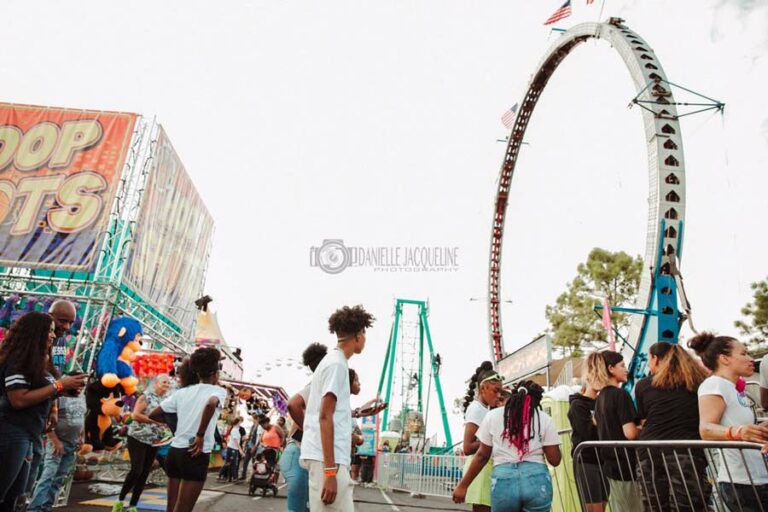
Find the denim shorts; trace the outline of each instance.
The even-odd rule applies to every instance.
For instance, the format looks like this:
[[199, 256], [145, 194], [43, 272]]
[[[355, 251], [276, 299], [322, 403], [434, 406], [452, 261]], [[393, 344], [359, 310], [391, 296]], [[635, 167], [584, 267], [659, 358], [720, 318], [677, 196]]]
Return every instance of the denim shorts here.
[[553, 496], [552, 480], [546, 464], [525, 461], [520, 463], [508, 464], [502, 464], [494, 466], [491, 478], [491, 509], [495, 512], [519, 511], [524, 509], [528, 512], [546, 512], [550, 510]]

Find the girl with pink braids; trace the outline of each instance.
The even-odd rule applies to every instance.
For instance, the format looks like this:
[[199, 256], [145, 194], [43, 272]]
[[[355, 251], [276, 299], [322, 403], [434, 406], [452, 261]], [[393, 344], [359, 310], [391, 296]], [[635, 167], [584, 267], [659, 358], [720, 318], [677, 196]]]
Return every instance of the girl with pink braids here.
[[546, 463], [556, 466], [561, 462], [560, 441], [553, 419], [539, 408], [544, 390], [533, 381], [524, 381], [514, 385], [510, 397], [504, 406], [489, 411], [483, 419], [476, 435], [480, 446], [463, 478], [453, 493], [453, 502], [460, 503], [464, 501], [467, 489], [488, 460], [492, 459], [493, 465], [491, 480], [491, 509], [495, 512], [515, 512], [523, 510], [530, 512], [550, 511], [553, 494], [552, 483]]

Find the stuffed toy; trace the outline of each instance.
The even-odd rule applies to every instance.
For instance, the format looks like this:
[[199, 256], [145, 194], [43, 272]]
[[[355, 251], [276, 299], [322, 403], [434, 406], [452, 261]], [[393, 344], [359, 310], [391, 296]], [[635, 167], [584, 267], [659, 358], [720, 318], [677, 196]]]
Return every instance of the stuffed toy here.
[[136, 357], [135, 353], [141, 349], [142, 326], [138, 321], [129, 317], [117, 317], [110, 324], [107, 330], [105, 338], [98, 356], [96, 370], [97, 376], [105, 387], [112, 389], [120, 384], [127, 395], [135, 393], [138, 380], [134, 374], [132, 363]]
[[257, 400], [255, 396], [251, 396], [250, 398], [246, 400], [245, 406], [246, 406], [247, 413], [250, 417], [257, 414]]
[[83, 316], [85, 312], [85, 308], [82, 303], [78, 303], [77, 306], [76, 318], [73, 324], [70, 329], [70, 331], [73, 335], [77, 335], [79, 332], [83, 322]]
[[288, 416], [288, 404], [281, 395], [277, 393], [272, 393], [272, 399], [273, 407], [283, 416]]
[[55, 297], [49, 297], [44, 300], [42, 308], [42, 312], [47, 313], [49, 312], [50, 308], [51, 305], [57, 300], [59, 300]]
[[7, 328], [11, 325], [13, 315], [16, 310], [16, 306], [21, 300], [20, 295], [12, 294], [4, 299], [4, 303], [0, 309], [0, 326]]
[[93, 450], [104, 450], [113, 451], [119, 448], [122, 442], [115, 437], [116, 430], [113, 424], [113, 418], [121, 418], [124, 404], [121, 399], [119, 385], [111, 389], [103, 385], [99, 380], [90, 383], [85, 389], [87, 410], [85, 421], [85, 443], [91, 445]]

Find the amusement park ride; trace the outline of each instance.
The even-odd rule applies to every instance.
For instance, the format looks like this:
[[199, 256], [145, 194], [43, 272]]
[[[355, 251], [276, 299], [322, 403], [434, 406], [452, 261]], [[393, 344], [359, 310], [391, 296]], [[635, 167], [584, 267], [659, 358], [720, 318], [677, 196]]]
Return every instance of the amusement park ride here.
[[[562, 61], [580, 44], [591, 39], [606, 40], [617, 52], [631, 74], [637, 92], [630, 104], [640, 106], [644, 125], [649, 167], [649, 207], [644, 260], [645, 266], [634, 308], [612, 307], [611, 310], [634, 314], [629, 333], [620, 348], [631, 372], [626, 387], [631, 393], [635, 382], [647, 374], [648, 347], [659, 340], [677, 344], [682, 323], [688, 320], [693, 331], [690, 304], [685, 294], [679, 264], [682, 253], [685, 218], [685, 167], [680, 118], [709, 110], [723, 111], [724, 104], [669, 81], [653, 48], [619, 18], [611, 18], [605, 23], [583, 23], [563, 32], [546, 53], [533, 76], [519, 106], [499, 175], [492, 226], [488, 280], [489, 334], [491, 357], [496, 363], [506, 356], [501, 327], [501, 258], [509, 191], [527, 127], [537, 103], [549, 80]], [[424, 418], [422, 378], [425, 353], [424, 340], [427, 340], [447, 445], [452, 444], [439, 378], [439, 367], [436, 363], [427, 318], [427, 307], [425, 302], [397, 299], [395, 307], [395, 315], [378, 390], [380, 397], [386, 379], [385, 402], [391, 399], [393, 378], [400, 381], [401, 408], [396, 424], [405, 432], [408, 415]], [[403, 306], [418, 306], [417, 334], [403, 334]], [[673, 94], [674, 87], [701, 99], [693, 102], [677, 102]], [[384, 411], [383, 428], [388, 428], [389, 410]], [[686, 107], [688, 111], [680, 113], [677, 107]]]
[[[611, 308], [615, 310], [634, 314], [629, 334], [621, 349], [626, 361], [630, 361], [627, 387], [631, 392], [635, 381], [646, 374], [648, 348], [658, 340], [677, 344], [681, 325], [690, 317], [690, 306], [685, 294], [679, 269], [685, 223], [685, 168], [680, 121], [681, 117], [709, 110], [723, 110], [724, 104], [701, 95], [669, 81], [657, 56], [649, 44], [617, 18], [611, 18], [605, 23], [583, 23], [564, 31], [546, 53], [532, 77], [519, 107], [499, 175], [491, 234], [488, 289], [490, 347], [493, 360], [498, 361], [505, 356], [500, 314], [501, 258], [508, 195], [527, 127], [537, 103], [547, 83], [562, 61], [580, 44], [591, 39], [605, 40], [615, 49], [625, 64], [634, 82], [637, 93], [631, 104], [640, 106], [644, 124], [649, 166], [649, 207], [644, 260], [646, 269], [642, 276], [634, 308]], [[702, 99], [692, 103], [675, 102], [673, 88], [681, 89]], [[691, 112], [679, 113], [678, 106], [692, 107]]]
[[[453, 445], [439, 376], [441, 363], [439, 354], [435, 353], [428, 321], [428, 302], [405, 299], [396, 299], [395, 310], [386, 353], [376, 396], [381, 396], [386, 380], [386, 390], [382, 400], [387, 403], [391, 403], [393, 381], [400, 385], [400, 410], [392, 421], [388, 422], [390, 415], [389, 409], [384, 410], [383, 415], [382, 428], [402, 432], [417, 449], [422, 450], [426, 448], [426, 420], [429, 410], [430, 382], [434, 380], [442, 421], [443, 431], [446, 441], [446, 448]], [[426, 390], [423, 385], [425, 374], [425, 356], [428, 356], [429, 382]]]

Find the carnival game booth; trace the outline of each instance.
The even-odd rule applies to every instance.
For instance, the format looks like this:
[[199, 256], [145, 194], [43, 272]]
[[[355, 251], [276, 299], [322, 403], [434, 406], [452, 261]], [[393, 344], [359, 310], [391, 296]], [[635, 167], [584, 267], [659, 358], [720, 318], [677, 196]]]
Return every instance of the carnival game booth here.
[[[77, 305], [77, 319], [68, 338], [67, 367], [93, 372], [109, 327], [117, 317], [135, 319], [143, 332], [144, 348], [187, 354], [192, 351], [196, 319], [194, 303], [202, 294], [214, 227], [213, 219], [194, 186], [163, 127], [151, 119], [132, 113], [0, 103], [0, 241], [0, 328], [5, 328], [26, 311], [46, 311], [55, 299], [65, 299]], [[58, 504], [66, 504], [67, 491]]]
[[1, 323], [7, 324], [25, 310], [43, 310], [58, 297], [78, 304], [78, 318], [74, 335], [71, 360], [90, 370], [111, 319], [116, 313], [138, 319], [152, 348], [190, 353], [195, 325], [194, 302], [202, 293], [214, 225], [213, 221], [162, 126], [137, 114], [0, 103], [0, 142], [3, 171], [0, 180], [0, 268]]

